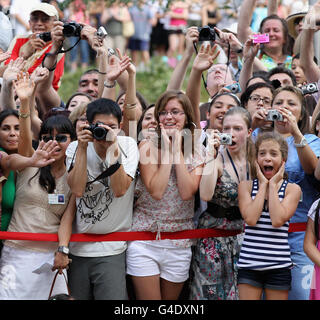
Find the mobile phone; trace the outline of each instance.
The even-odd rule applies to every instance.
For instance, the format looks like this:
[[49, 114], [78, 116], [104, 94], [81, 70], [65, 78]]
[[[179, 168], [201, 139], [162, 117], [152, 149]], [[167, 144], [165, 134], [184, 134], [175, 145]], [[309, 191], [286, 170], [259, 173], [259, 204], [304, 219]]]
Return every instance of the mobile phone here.
[[269, 43], [269, 34], [267, 33], [265, 34], [260, 34], [252, 35], [253, 43]]

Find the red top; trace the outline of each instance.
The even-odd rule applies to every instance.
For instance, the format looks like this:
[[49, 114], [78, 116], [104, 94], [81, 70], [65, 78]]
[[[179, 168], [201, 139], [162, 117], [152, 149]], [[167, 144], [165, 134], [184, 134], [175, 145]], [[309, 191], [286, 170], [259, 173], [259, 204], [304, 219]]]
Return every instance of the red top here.
[[[40, 66], [45, 55], [47, 53], [51, 50], [52, 42], [50, 42], [40, 51], [35, 52], [32, 56], [27, 59], [27, 65], [31, 64], [26, 71], [30, 74], [39, 66]], [[28, 37], [18, 37], [12, 40], [15, 42], [10, 45], [12, 49], [11, 53], [11, 57], [6, 60], [4, 64], [8, 64], [12, 60], [16, 60], [19, 56], [20, 48], [29, 41]], [[60, 80], [64, 72], [64, 59], [65, 59], [64, 55], [59, 54], [58, 60], [54, 74], [52, 85], [55, 90], [58, 90], [60, 85]], [[40, 53], [39, 59], [34, 56], [39, 56]], [[33, 63], [32, 60], [36, 60]]]

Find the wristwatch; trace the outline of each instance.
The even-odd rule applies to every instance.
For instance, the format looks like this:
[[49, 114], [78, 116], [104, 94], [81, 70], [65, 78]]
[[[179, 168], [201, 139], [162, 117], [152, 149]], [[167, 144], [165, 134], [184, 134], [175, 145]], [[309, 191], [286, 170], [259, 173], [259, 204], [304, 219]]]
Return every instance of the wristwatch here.
[[300, 142], [301, 143], [294, 143], [295, 147], [298, 148], [302, 148], [306, 146], [307, 144], [307, 139], [304, 137], [303, 137]]
[[69, 254], [69, 248], [65, 246], [59, 246], [57, 251], [67, 255]]
[[109, 88], [114, 88], [116, 85], [116, 81], [114, 81], [114, 83], [110, 85], [109, 86], [108, 81], [104, 81], [104, 87]]

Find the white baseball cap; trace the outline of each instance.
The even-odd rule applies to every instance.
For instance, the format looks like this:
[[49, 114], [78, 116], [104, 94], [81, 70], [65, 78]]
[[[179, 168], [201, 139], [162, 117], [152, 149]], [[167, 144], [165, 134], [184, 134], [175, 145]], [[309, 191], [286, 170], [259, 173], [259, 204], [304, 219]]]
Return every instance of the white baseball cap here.
[[55, 18], [59, 19], [59, 15], [55, 7], [54, 6], [47, 3], [39, 3], [39, 4], [32, 8], [30, 14], [37, 11], [40, 11], [51, 17], [57, 17]]

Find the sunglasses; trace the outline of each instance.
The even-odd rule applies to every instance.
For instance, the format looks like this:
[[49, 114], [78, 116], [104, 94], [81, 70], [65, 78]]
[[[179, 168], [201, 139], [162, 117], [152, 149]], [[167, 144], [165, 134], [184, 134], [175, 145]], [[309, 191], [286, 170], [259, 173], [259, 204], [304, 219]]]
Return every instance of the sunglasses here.
[[51, 19], [51, 17], [49, 16], [39, 16], [33, 15], [30, 17], [30, 21], [34, 23], [38, 22], [39, 20], [43, 23], [46, 23], [50, 21]]
[[46, 143], [51, 140], [55, 140], [59, 143], [62, 143], [67, 141], [68, 140], [68, 136], [63, 134], [58, 134], [54, 137], [50, 135], [51, 136], [42, 136], [42, 138], [41, 139]]

